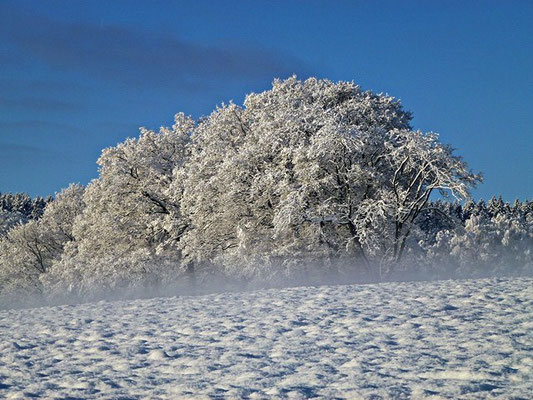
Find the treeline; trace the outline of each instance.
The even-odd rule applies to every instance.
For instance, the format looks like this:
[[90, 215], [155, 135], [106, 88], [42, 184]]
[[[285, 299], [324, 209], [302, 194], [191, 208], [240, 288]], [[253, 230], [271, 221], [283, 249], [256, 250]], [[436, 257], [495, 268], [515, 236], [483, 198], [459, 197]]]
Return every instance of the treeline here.
[[524, 201], [504, 202], [501, 197], [493, 197], [487, 202], [480, 200], [476, 202], [470, 200], [464, 203], [438, 201], [429, 203], [426, 212], [426, 216], [419, 219], [418, 225], [423, 233], [419, 241], [420, 255], [414, 258], [412, 265], [427, 276], [433, 278], [472, 277], [531, 274], [533, 270], [533, 201]]
[[32, 199], [27, 193], [18, 193], [14, 194], [8, 193], [0, 193], [0, 236], [4, 235], [9, 229], [18, 224], [27, 222], [33, 219], [37, 219], [41, 217], [45, 207], [52, 199], [51, 197], [43, 198], [38, 196]]
[[[99, 177], [86, 186], [72, 185], [57, 195], [46, 207], [42, 216], [12, 227], [0, 240], [0, 295], [5, 299], [40, 293], [50, 297], [68, 294], [89, 297], [102, 290], [117, 291], [127, 288], [180, 284], [199, 287], [207, 282], [234, 281], [242, 285], [294, 281], [317, 283], [333, 279], [357, 279], [363, 281], [420, 277], [476, 276], [500, 273], [530, 273], [533, 232], [531, 202], [509, 204], [495, 198], [486, 203], [468, 201], [470, 189], [482, 180], [449, 146], [439, 142], [438, 135], [412, 130], [411, 116], [394, 97], [362, 90], [352, 83], [312, 79], [301, 82], [294, 77], [283, 81], [275, 80], [271, 90], [247, 96], [242, 107], [232, 103], [218, 107], [212, 114], [197, 121], [182, 114], [176, 115], [174, 126], [155, 131], [142, 128], [139, 136], [104, 150], [98, 161]], [[430, 201], [437, 194], [443, 201]]]

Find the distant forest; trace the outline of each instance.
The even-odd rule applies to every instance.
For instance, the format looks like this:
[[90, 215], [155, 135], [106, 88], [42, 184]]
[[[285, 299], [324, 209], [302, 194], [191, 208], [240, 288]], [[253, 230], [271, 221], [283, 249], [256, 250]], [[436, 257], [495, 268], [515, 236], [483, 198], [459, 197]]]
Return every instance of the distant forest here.
[[27, 193], [18, 193], [14, 194], [8, 193], [0, 193], [0, 236], [5, 235], [13, 226], [25, 223], [31, 220], [39, 219], [42, 215], [47, 204], [53, 200], [51, 196], [45, 198], [39, 197], [31, 198]]
[[179, 285], [200, 288], [205, 282], [232, 282], [243, 287], [295, 282], [309, 283], [403, 279], [425, 279], [530, 274], [533, 270], [533, 201], [507, 202], [496, 196], [487, 202], [470, 200], [470, 190], [483, 180], [450, 146], [440, 142], [437, 134], [417, 131], [410, 126], [412, 117], [394, 97], [362, 90], [353, 83], [311, 79], [301, 82], [294, 77], [275, 81], [271, 90], [247, 96], [243, 105], [224, 104], [199, 121], [178, 113], [173, 126], [155, 131], [141, 128], [139, 136], [104, 150], [98, 160], [99, 177], [85, 186], [73, 184], [56, 195], [55, 199], [31, 198], [24, 194], [0, 194], [0, 301], [7, 302], [32, 296], [63, 296], [98, 297], [98, 293], [140, 288]]

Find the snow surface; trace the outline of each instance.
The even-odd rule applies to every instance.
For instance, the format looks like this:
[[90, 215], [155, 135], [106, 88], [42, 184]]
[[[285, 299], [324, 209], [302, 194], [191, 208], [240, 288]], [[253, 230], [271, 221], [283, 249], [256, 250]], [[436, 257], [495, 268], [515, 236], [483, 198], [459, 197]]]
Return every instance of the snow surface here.
[[453, 281], [396, 283], [275, 289], [244, 293], [226, 293], [195, 297], [180, 297], [94, 303], [78, 305], [0, 311], [0, 398], [102, 398], [107, 399], [176, 398], [373, 398], [532, 398], [533, 391], [533, 278]]

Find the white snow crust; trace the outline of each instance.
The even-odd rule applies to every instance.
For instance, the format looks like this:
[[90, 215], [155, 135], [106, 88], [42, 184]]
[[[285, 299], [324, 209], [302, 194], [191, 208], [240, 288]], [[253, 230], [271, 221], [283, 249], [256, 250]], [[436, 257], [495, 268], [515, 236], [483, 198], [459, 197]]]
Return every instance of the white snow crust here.
[[533, 278], [513, 278], [454, 281], [394, 283], [273, 289], [244, 293], [225, 293], [194, 297], [158, 298], [0, 311], [0, 398], [98, 399], [191, 398], [345, 398], [349, 399], [428, 398], [475, 398], [528, 399], [533, 393]]

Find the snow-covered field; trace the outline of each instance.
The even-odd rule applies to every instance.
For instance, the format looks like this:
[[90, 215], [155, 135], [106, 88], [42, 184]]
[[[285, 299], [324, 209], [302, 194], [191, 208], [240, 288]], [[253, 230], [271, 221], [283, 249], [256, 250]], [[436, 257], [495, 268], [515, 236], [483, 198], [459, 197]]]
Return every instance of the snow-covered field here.
[[429, 282], [393, 283], [366, 285], [307, 287], [209, 295], [95, 303], [79, 305], [0, 311], [0, 398], [97, 398], [120, 399], [161, 398], [373, 398], [480, 398], [525, 399], [533, 397], [533, 278], [515, 278]]

